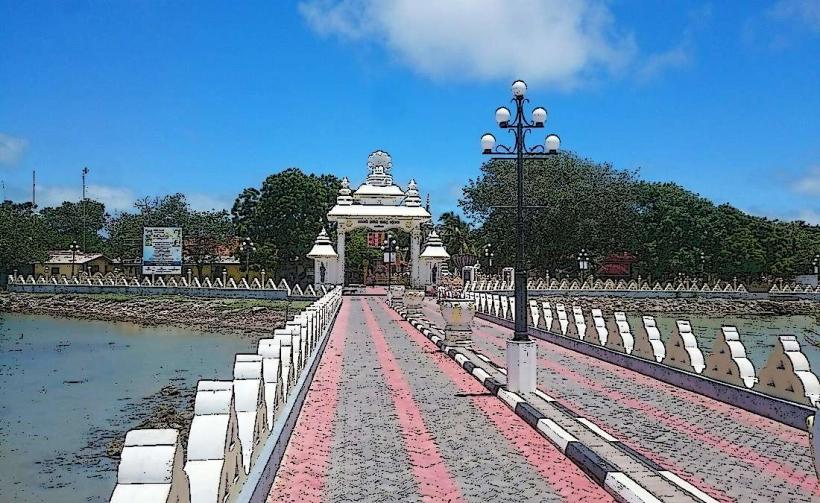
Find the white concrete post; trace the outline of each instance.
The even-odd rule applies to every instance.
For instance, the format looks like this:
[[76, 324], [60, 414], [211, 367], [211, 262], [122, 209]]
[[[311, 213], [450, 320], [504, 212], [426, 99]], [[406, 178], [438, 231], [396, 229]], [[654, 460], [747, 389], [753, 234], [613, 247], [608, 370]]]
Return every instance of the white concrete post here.
[[411, 241], [410, 245], [411, 259], [411, 286], [415, 288], [420, 287], [420, 267], [419, 269], [420, 244], [421, 232], [419, 228], [414, 228], [411, 232]]
[[536, 390], [537, 352], [535, 340], [523, 341], [508, 340], [506, 345], [507, 373], [507, 389], [512, 392], [519, 393], [531, 393]]
[[344, 285], [345, 281], [345, 233], [342, 229], [338, 229], [337, 234], [337, 253], [338, 257], [337, 272], [337, 284]]

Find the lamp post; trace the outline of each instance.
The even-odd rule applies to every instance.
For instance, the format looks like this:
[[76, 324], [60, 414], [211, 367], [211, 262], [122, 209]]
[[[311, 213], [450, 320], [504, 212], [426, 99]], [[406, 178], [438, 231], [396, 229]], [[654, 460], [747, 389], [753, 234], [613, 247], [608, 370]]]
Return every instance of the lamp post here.
[[532, 111], [531, 121], [525, 117], [524, 108], [527, 87], [524, 81], [518, 80], [513, 83], [511, 88], [516, 112], [513, 119], [507, 107], [499, 107], [495, 113], [495, 118], [500, 128], [513, 133], [515, 138], [515, 145], [511, 147], [496, 145], [496, 138], [488, 132], [481, 137], [481, 145], [483, 154], [500, 158], [515, 159], [517, 180], [516, 217], [515, 229], [516, 235], [516, 257], [514, 277], [515, 301], [515, 326], [513, 338], [507, 346], [508, 387], [512, 391], [530, 392], [535, 390], [536, 352], [534, 342], [529, 339], [527, 325], [527, 273], [524, 262], [524, 158], [539, 159], [558, 153], [560, 138], [554, 134], [547, 135], [543, 144], [527, 147], [525, 143], [525, 135], [535, 129], [543, 128], [547, 118], [547, 110], [539, 106]]
[[249, 265], [251, 253], [256, 251], [255, 245], [250, 237], [246, 237], [240, 245], [240, 251], [245, 253], [246, 263], [246, 273], [245, 275], [246, 283], [249, 279]]
[[78, 250], [79, 252], [80, 247], [78, 243], [77, 243], [75, 239], [69, 246], [72, 256], [72, 279], [75, 275], [76, 254]]
[[391, 286], [392, 268], [392, 264], [393, 254], [395, 253], [397, 242], [395, 238], [389, 233], [381, 248], [382, 251], [387, 254], [387, 263], [388, 265], [387, 270], [388, 288], [388, 292], [390, 292]]
[[820, 254], [816, 254], [814, 257], [813, 261], [814, 273], [816, 277], [817, 282], [820, 283]]
[[487, 243], [484, 247], [484, 255], [488, 262], [488, 269], [487, 273], [492, 274], [493, 265], [493, 261], [494, 255], [493, 246], [491, 243]]
[[706, 258], [705, 253], [701, 251], [700, 254], [700, 271], [701, 281], [705, 281], [705, 266]]
[[579, 269], [581, 276], [581, 282], [583, 285], [584, 279], [585, 281], [586, 272], [589, 268], [589, 255], [585, 249], [582, 249], [580, 253], [578, 254], [577, 258], [579, 265]]

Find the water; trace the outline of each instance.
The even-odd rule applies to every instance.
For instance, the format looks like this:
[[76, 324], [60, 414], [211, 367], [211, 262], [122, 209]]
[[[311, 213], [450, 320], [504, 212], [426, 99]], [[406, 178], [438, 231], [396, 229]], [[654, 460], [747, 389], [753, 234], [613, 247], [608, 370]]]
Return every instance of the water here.
[[[763, 368], [778, 341], [777, 336], [784, 335], [795, 335], [815, 374], [820, 375], [820, 348], [808, 341], [814, 340], [820, 342], [820, 330], [813, 316], [751, 316], [714, 318], [690, 314], [682, 314], [677, 317], [656, 313], [655, 318], [665, 345], [670, 339], [677, 319], [684, 319], [689, 321], [701, 349], [706, 355], [711, 353], [716, 339], [720, 332], [720, 327], [727, 325], [737, 327], [741, 340], [746, 348], [748, 357], [758, 372]], [[642, 323], [640, 316], [628, 316], [628, 320], [632, 326]]]
[[[127, 419], [126, 408], [140, 407], [143, 397], [154, 394], [171, 382], [181, 388], [194, 388], [198, 379], [231, 378], [234, 353], [252, 351], [255, 341], [249, 337], [209, 334], [180, 328], [158, 327], [146, 328], [131, 324], [61, 319], [44, 316], [4, 314], [0, 326], [0, 501], [51, 502], [82, 501], [107, 502], [116, 480], [116, 462], [102, 457], [104, 448], [88, 446], [95, 441], [94, 430], [118, 428], [126, 430], [138, 425]], [[73, 464], [80, 452], [95, 466]]]

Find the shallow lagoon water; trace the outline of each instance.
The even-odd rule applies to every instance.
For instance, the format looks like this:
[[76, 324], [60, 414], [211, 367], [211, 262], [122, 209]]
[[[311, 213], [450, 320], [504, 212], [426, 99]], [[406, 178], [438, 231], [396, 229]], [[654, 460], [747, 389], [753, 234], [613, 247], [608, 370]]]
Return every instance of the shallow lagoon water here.
[[234, 353], [251, 351], [255, 345], [254, 339], [235, 335], [221, 335], [171, 327], [141, 327], [133, 324], [78, 320], [2, 313], [0, 327], [0, 501], [53, 502], [78, 501], [107, 502], [116, 480], [116, 462], [104, 458], [95, 466], [71, 465], [77, 453], [83, 452], [93, 460], [99, 458], [87, 449], [98, 429], [110, 429], [124, 421], [124, 431], [137, 425], [126, 421], [126, 407], [140, 406], [140, 401], [170, 383], [182, 388], [194, 388], [198, 379], [231, 378]]
[[[689, 321], [698, 343], [705, 356], [711, 353], [721, 326], [736, 326], [746, 349], [748, 357], [758, 372], [763, 368], [778, 342], [777, 337], [781, 335], [795, 335], [814, 372], [820, 376], [820, 349], [808, 341], [815, 340], [820, 343], [820, 330], [813, 316], [755, 316], [712, 318], [698, 315], [682, 314], [677, 317], [659, 313], [653, 313], [665, 344], [671, 339], [676, 320], [681, 319]], [[631, 326], [642, 323], [640, 316], [627, 316]]]

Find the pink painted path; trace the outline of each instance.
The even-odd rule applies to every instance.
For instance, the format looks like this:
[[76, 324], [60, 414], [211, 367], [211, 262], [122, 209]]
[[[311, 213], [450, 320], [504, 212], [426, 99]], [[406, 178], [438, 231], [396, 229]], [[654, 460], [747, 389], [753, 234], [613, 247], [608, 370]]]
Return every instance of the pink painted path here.
[[300, 433], [292, 436], [284, 456], [278, 473], [268, 499], [269, 502], [288, 501], [321, 502], [323, 497], [326, 473], [330, 457], [330, 436], [332, 432], [326, 427], [334, 420], [339, 394], [340, 374], [342, 357], [350, 316], [350, 306], [343, 303], [331, 336], [306, 398], [295, 428]]
[[[813, 472], [806, 433], [694, 393], [682, 390], [634, 372], [539, 340], [539, 387], [581, 415], [592, 420], [636, 450], [694, 484], [717, 499], [736, 499], [740, 501], [820, 501], [820, 486]], [[512, 331], [479, 319], [476, 324], [475, 347], [503, 366], [504, 339], [511, 337]], [[424, 313], [437, 324], [442, 321], [433, 305], [427, 305]]]
[[342, 310], [316, 374], [271, 491], [269, 501], [327, 502], [334, 501], [455, 501], [485, 502], [560, 501], [568, 502], [611, 501], [611, 497], [462, 370], [439, 353], [435, 347], [384, 307], [384, 297], [344, 297]]
[[498, 400], [490, 400], [477, 396], [486, 392], [483, 386], [450, 358], [437, 350], [436, 346], [396, 313], [381, 304], [379, 309], [388, 317], [400, 325], [404, 332], [416, 345], [421, 350], [432, 351], [431, 357], [440, 371], [456, 384], [463, 393], [471, 395], [472, 404], [482, 411], [490, 423], [515, 447], [566, 502], [589, 502], [612, 501], [611, 497], [579, 468], [567, 460], [565, 456], [547, 442], [531, 427], [515, 415], [503, 404]]

